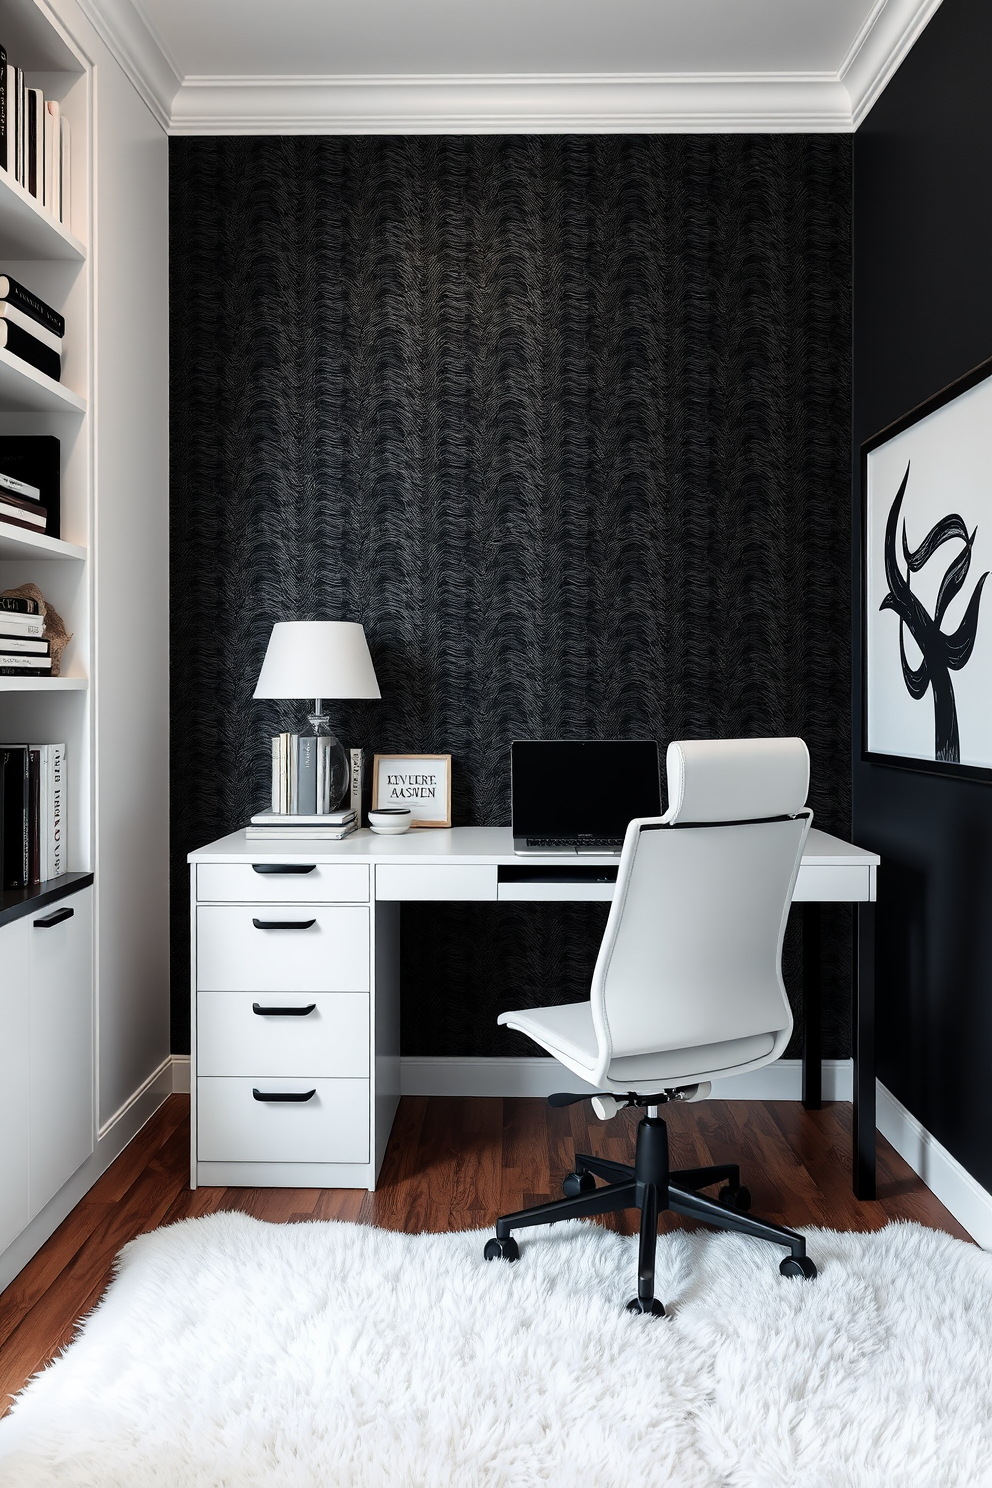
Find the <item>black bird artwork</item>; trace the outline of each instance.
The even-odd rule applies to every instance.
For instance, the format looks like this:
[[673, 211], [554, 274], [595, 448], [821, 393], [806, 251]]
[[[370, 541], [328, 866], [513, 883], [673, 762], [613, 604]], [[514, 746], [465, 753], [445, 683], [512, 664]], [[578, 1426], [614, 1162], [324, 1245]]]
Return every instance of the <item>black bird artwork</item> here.
[[[922, 700], [929, 686], [933, 691], [935, 732], [935, 761], [960, 763], [959, 727], [951, 671], [960, 671], [970, 659], [975, 645], [982, 591], [988, 572], [981, 574], [959, 627], [949, 636], [940, 627], [948, 606], [963, 587], [969, 571], [977, 528], [969, 535], [961, 515], [949, 514], [936, 523], [916, 550], [909, 549], [904, 519], [902, 529], [902, 550], [908, 573], [903, 577], [898, 562], [896, 536], [901, 509], [910, 474], [909, 463], [887, 518], [884, 543], [884, 567], [889, 590], [879, 608], [893, 610], [900, 620], [899, 639], [903, 679], [912, 699]], [[941, 545], [959, 539], [964, 547], [951, 562], [941, 582], [932, 617], [911, 589], [911, 574], [919, 572]], [[910, 666], [905, 653], [904, 628], [910, 633], [923, 655], [919, 667]]]

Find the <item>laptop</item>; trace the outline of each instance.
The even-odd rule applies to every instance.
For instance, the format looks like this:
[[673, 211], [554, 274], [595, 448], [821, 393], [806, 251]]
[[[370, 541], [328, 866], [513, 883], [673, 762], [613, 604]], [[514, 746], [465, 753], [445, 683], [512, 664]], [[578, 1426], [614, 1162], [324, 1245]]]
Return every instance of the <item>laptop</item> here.
[[519, 855], [574, 856], [587, 853], [619, 855], [630, 819], [661, 815], [658, 748], [654, 740], [564, 741], [537, 740], [511, 742], [511, 814], [514, 852]]

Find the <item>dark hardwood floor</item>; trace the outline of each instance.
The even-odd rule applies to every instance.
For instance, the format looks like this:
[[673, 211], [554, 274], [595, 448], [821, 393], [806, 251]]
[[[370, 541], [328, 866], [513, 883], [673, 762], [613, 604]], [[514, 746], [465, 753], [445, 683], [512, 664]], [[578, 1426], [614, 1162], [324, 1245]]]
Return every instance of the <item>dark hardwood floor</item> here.
[[[225, 1209], [242, 1210], [272, 1223], [341, 1218], [403, 1231], [440, 1231], [491, 1226], [496, 1215], [560, 1195], [560, 1182], [576, 1149], [627, 1162], [632, 1158], [636, 1113], [626, 1111], [609, 1123], [599, 1123], [586, 1103], [554, 1110], [538, 1099], [403, 1098], [376, 1191], [207, 1188], [189, 1191], [189, 1098], [172, 1096], [0, 1297], [0, 1415], [9, 1408], [11, 1396], [70, 1341], [77, 1321], [95, 1305], [110, 1278], [114, 1256], [130, 1238], [164, 1224]], [[850, 1105], [839, 1103], [810, 1114], [795, 1102], [710, 1102], [666, 1109], [673, 1169], [738, 1160], [753, 1195], [753, 1212], [793, 1227], [821, 1226], [860, 1230], [877, 1229], [893, 1219], [910, 1219], [966, 1239], [971, 1238], [880, 1136], [878, 1199], [857, 1202], [850, 1187]], [[632, 1212], [602, 1221], [632, 1232], [638, 1216]], [[687, 1222], [664, 1214], [662, 1230]]]

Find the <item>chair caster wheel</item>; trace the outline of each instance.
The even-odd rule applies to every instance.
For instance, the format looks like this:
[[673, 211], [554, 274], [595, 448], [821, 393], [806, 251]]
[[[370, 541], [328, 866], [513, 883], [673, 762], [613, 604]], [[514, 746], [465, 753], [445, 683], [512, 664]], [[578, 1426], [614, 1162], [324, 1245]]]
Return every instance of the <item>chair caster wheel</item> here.
[[596, 1186], [594, 1175], [586, 1171], [572, 1171], [565, 1176], [562, 1183], [563, 1194], [567, 1197], [577, 1197], [581, 1194], [593, 1191]]
[[626, 1303], [626, 1311], [633, 1313], [658, 1317], [667, 1316], [663, 1305], [658, 1299], [652, 1299], [650, 1305], [645, 1307], [640, 1298], [635, 1297]]
[[750, 1210], [752, 1199], [749, 1189], [742, 1185], [737, 1187], [725, 1186], [719, 1192], [718, 1201], [727, 1208], [742, 1212], [746, 1212]]
[[780, 1273], [786, 1277], [797, 1277], [809, 1280], [815, 1279], [818, 1273], [815, 1264], [808, 1256], [801, 1257], [787, 1256], [780, 1264]]
[[486, 1243], [484, 1251], [484, 1258], [488, 1261], [499, 1259], [511, 1262], [519, 1260], [519, 1248], [515, 1239], [511, 1236], [504, 1239], [493, 1237]]

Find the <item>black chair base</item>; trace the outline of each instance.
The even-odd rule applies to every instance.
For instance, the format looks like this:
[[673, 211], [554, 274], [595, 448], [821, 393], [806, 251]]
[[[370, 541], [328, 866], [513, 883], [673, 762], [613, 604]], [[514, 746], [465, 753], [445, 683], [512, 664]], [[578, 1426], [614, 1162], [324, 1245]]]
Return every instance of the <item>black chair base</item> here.
[[[805, 1238], [792, 1230], [747, 1214], [751, 1196], [741, 1184], [738, 1165], [724, 1165], [670, 1172], [667, 1125], [659, 1116], [647, 1114], [639, 1122], [634, 1167], [583, 1154], [575, 1156], [575, 1169], [563, 1180], [566, 1197], [498, 1218], [495, 1237], [485, 1246], [485, 1259], [517, 1260], [520, 1252], [511, 1231], [576, 1218], [586, 1218], [635, 1207], [641, 1212], [637, 1295], [627, 1304], [628, 1310], [652, 1316], [664, 1316], [664, 1306], [654, 1296], [658, 1215], [666, 1209], [723, 1229], [735, 1231], [785, 1246], [791, 1253], [779, 1264], [782, 1275], [814, 1279], [817, 1269], [806, 1253]], [[719, 1200], [710, 1199], [697, 1190], [723, 1183]], [[596, 1187], [596, 1177], [607, 1180], [605, 1186]]]

